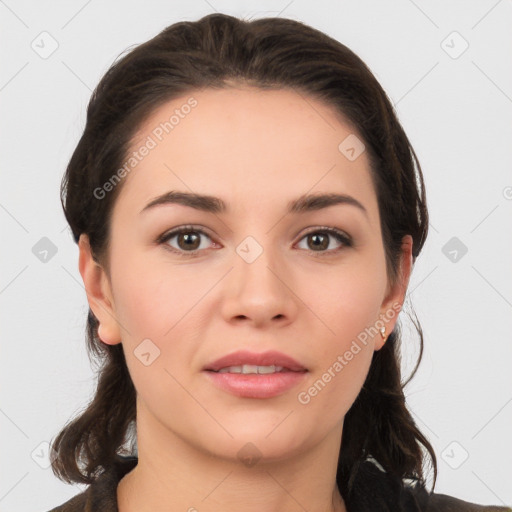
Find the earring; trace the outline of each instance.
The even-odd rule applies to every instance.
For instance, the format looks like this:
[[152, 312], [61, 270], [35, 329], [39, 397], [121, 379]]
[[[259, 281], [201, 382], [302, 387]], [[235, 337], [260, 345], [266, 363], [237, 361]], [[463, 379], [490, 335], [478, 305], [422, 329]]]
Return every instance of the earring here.
[[384, 341], [386, 341], [386, 337], [387, 339], [385, 332], [386, 334], [386, 330], [385, 326], [381, 327], [380, 330], [381, 336]]

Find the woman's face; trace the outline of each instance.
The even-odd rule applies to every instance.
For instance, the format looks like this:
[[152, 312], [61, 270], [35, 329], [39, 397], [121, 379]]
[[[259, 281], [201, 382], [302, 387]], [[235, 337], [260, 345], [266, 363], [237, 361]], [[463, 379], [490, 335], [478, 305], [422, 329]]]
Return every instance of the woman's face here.
[[[387, 336], [393, 330], [410, 272], [410, 245], [404, 244], [404, 279], [393, 288], [388, 284], [376, 193], [371, 181], [369, 161], [356, 133], [324, 104], [288, 90], [266, 91], [252, 88], [200, 91], [169, 102], [154, 112], [133, 140], [133, 156], [112, 213], [109, 253], [110, 274], [90, 271], [94, 265], [82, 236], [80, 264], [91, 307], [101, 324], [99, 333], [104, 343], [115, 344], [121, 342], [138, 397], [137, 421], [153, 431], [155, 443], [178, 438], [208, 454], [234, 459], [246, 455], [277, 459], [300, 452], [328, 438], [335, 444], [340, 440], [344, 417], [365, 380], [374, 351], [383, 346], [378, 328], [385, 324]], [[206, 371], [215, 360], [241, 349], [256, 354], [274, 350], [295, 359], [307, 371], [258, 376]], [[149, 204], [172, 191], [218, 198], [214, 201], [194, 200]], [[351, 199], [307, 201], [308, 196], [337, 195]], [[163, 236], [185, 226], [186, 233]], [[299, 207], [288, 209], [300, 199]], [[215, 208], [222, 201], [226, 209]]]

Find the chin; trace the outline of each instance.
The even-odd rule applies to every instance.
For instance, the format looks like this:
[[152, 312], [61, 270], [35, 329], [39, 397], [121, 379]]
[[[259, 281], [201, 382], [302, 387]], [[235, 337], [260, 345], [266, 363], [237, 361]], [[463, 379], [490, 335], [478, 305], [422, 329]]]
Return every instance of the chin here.
[[222, 457], [241, 459], [243, 457], [263, 458], [268, 461], [283, 459], [304, 451], [306, 443], [311, 445], [315, 431], [299, 433], [293, 425], [284, 426], [288, 419], [276, 428], [277, 422], [273, 421], [265, 425], [265, 422], [257, 423], [253, 421], [253, 425], [237, 425], [232, 423], [226, 427], [233, 438], [223, 434], [216, 435], [214, 440], [210, 436], [209, 449]]

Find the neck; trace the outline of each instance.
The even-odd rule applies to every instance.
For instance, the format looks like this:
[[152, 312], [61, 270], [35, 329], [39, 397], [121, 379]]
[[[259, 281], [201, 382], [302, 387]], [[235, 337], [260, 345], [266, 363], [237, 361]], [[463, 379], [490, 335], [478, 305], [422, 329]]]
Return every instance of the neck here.
[[[117, 491], [119, 512], [147, 512], [157, 510], [200, 512], [262, 512], [295, 512], [299, 510], [313, 510], [329, 512], [347, 512], [336, 483], [336, 472], [341, 436], [342, 425], [338, 425], [323, 442], [282, 458], [256, 457], [251, 461], [239, 456], [222, 458], [194, 446], [170, 431], [153, 418], [137, 415], [138, 465], [120, 481]], [[243, 453], [255, 455], [257, 448], [246, 443]]]

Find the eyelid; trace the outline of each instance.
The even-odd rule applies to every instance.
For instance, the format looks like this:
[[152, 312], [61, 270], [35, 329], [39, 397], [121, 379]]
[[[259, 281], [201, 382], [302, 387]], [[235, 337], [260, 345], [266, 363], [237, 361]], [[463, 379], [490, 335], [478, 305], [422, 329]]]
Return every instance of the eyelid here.
[[[301, 249], [311, 253], [315, 256], [324, 256], [335, 254], [345, 248], [353, 247], [353, 240], [351, 236], [345, 232], [337, 228], [326, 226], [313, 226], [305, 232], [303, 232], [297, 243], [310, 234], [317, 233], [326, 233], [336, 239], [343, 245], [341, 247], [324, 251], [317, 251]], [[158, 237], [156, 241], [159, 244], [165, 244], [171, 239], [184, 232], [196, 232], [209, 238], [215, 244], [217, 243], [204, 227], [195, 225], [183, 225], [167, 231]], [[196, 249], [192, 251], [181, 251], [168, 245], [166, 246], [173, 252], [181, 256], [195, 256], [208, 249]]]
[[[165, 232], [157, 238], [156, 242], [159, 244], [165, 244], [171, 239], [180, 234], [184, 232], [196, 232], [201, 234], [209, 238], [213, 241], [213, 237], [207, 232], [206, 228], [200, 226], [194, 225], [183, 225], [172, 229]], [[197, 249], [193, 251], [179, 251], [180, 254], [194, 254], [204, 250], [205, 249], [199, 250]], [[179, 252], [175, 248], [171, 247], [169, 248], [175, 252]]]
[[326, 226], [314, 226], [301, 235], [299, 242], [305, 237], [311, 234], [316, 233], [326, 233], [333, 237], [342, 244], [341, 247], [324, 251], [317, 251], [309, 250], [308, 252], [312, 253], [314, 256], [318, 256], [320, 257], [334, 255], [338, 253], [342, 250], [346, 248], [350, 248], [354, 246], [354, 242], [352, 238], [349, 234], [342, 230], [337, 228]]

